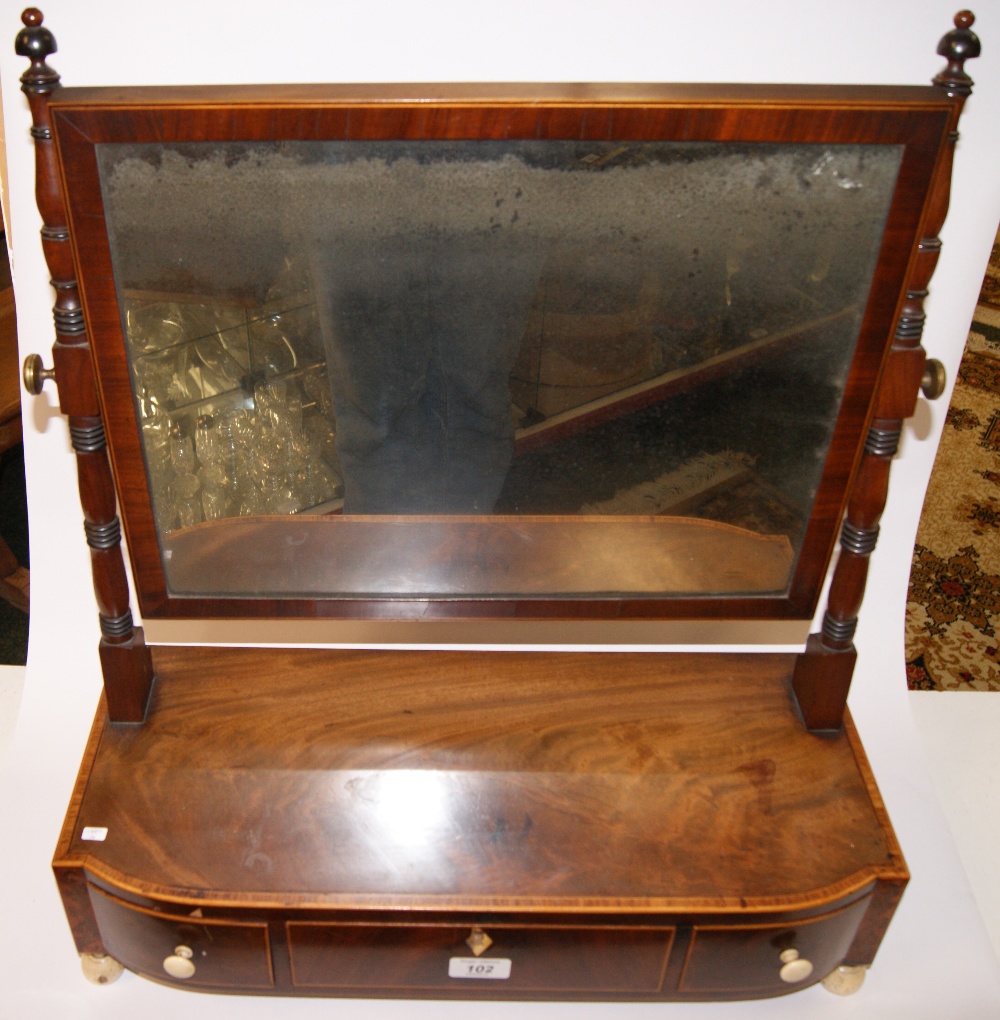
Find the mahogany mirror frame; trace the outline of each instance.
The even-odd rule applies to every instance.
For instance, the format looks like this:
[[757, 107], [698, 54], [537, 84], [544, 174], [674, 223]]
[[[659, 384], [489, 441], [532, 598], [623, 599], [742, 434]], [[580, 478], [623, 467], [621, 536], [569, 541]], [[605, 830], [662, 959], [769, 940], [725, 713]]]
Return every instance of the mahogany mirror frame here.
[[[61, 167], [69, 229], [96, 370], [96, 378], [140, 608], [145, 618], [270, 617], [424, 618], [809, 619], [814, 612], [870, 417], [872, 397], [887, 355], [936, 162], [947, 137], [952, 105], [939, 89], [785, 87], [579, 86], [225, 87], [98, 89], [60, 89], [48, 104]], [[477, 139], [588, 139], [901, 145], [901, 164], [852, 364], [819, 489], [787, 593], [780, 595], [634, 596], [627, 591], [609, 596], [482, 597], [331, 598], [210, 597], [172, 594], [165, 579], [146, 479], [98, 173], [97, 146], [108, 143], [316, 140]]]

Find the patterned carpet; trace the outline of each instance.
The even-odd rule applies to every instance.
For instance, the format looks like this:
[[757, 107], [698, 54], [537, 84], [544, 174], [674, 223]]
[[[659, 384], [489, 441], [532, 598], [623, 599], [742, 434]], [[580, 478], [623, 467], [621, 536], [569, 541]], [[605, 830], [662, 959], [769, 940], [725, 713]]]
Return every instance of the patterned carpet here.
[[908, 687], [918, 690], [1000, 690], [1000, 244], [995, 247], [958, 376], [919, 525], [912, 564], [906, 618], [906, 650]]

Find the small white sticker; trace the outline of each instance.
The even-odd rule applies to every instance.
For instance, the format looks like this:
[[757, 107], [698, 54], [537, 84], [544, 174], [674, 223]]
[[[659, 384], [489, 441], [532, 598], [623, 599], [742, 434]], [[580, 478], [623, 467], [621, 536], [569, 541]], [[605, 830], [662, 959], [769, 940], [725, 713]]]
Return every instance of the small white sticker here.
[[109, 831], [107, 827], [87, 826], [82, 829], [81, 836], [81, 840], [88, 841], [96, 841], [103, 842], [107, 837]]
[[512, 963], [510, 959], [500, 958], [453, 957], [449, 961], [449, 967], [448, 974], [450, 978], [473, 979], [489, 979], [498, 980], [510, 978]]

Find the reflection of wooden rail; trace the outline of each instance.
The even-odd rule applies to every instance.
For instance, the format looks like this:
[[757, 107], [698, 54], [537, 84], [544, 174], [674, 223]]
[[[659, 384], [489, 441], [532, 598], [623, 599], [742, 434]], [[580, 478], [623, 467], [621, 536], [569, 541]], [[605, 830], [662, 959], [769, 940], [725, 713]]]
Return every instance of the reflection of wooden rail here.
[[857, 314], [858, 307], [851, 305], [829, 315], [778, 332], [742, 345], [704, 360], [693, 366], [673, 370], [549, 417], [539, 423], [517, 430], [515, 434], [515, 453], [524, 453], [643, 408], [669, 397], [697, 387], [745, 367], [765, 357], [777, 355], [797, 343], [811, 339], [823, 330]]
[[764, 536], [719, 522], [674, 517], [534, 516], [347, 516], [234, 517], [171, 532], [163, 542], [169, 588], [178, 595], [306, 597], [345, 596], [382, 598], [439, 597], [654, 595], [783, 594], [793, 561], [792, 547], [785, 536]]

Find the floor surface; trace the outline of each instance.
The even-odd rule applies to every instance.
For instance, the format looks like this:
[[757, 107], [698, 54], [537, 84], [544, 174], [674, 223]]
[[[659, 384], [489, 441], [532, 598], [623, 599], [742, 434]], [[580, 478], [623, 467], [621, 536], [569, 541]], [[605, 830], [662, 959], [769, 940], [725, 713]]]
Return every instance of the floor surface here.
[[13, 735], [22, 695], [25, 670], [23, 666], [9, 665], [0, 665], [0, 764], [2, 762]]
[[909, 692], [909, 703], [927, 755], [933, 783], [996, 953], [1000, 959], [1000, 871], [996, 868], [997, 848], [1000, 844], [1000, 717], [1000, 698], [993, 692], [926, 692]]

